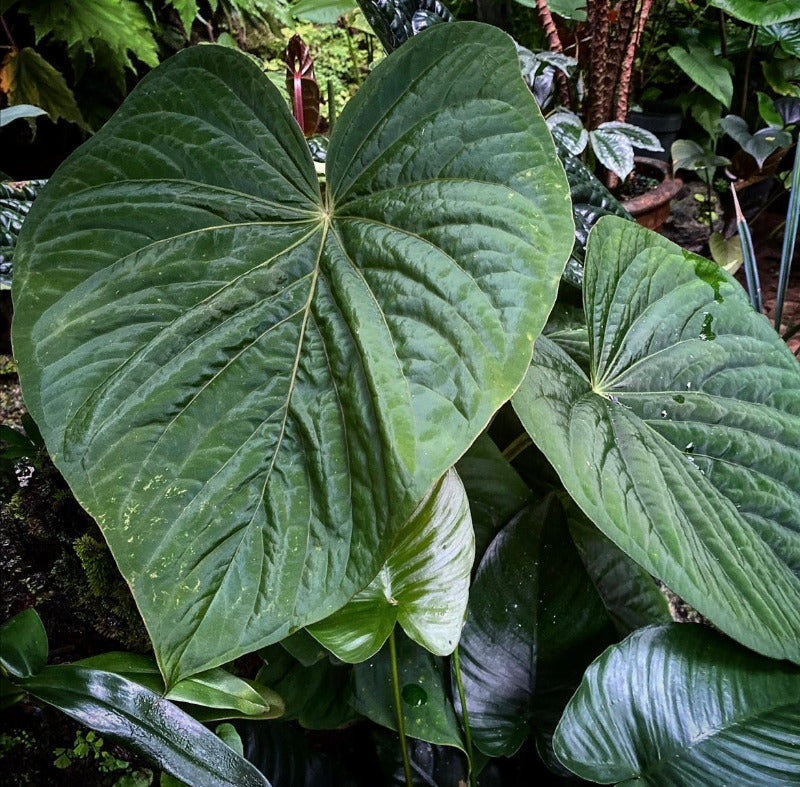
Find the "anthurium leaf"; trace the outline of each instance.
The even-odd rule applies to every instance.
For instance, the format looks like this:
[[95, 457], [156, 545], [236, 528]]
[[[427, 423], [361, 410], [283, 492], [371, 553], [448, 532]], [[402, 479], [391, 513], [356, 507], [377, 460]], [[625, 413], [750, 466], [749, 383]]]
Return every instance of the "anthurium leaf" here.
[[769, 25], [800, 18], [800, 10], [794, 0], [710, 0], [711, 5], [721, 9], [732, 16], [753, 25]]
[[313, 748], [302, 731], [289, 724], [278, 722], [261, 723], [255, 722], [238, 722], [237, 727], [242, 739], [245, 756], [265, 774], [273, 787], [353, 787], [353, 782], [326, 756]]
[[454, 18], [445, 5], [438, 0], [357, 0], [358, 4], [371, 27], [387, 52], [391, 52], [423, 30], [439, 22], [451, 22]]
[[35, 675], [46, 666], [48, 655], [48, 640], [44, 626], [37, 612], [31, 608], [19, 613], [0, 626], [0, 666], [10, 674], [18, 678], [26, 678]]
[[155, 692], [123, 677], [109, 672], [72, 665], [58, 665], [44, 668], [38, 675], [20, 682], [23, 689], [38, 699], [52, 705], [87, 727], [121, 741], [127, 747], [144, 755], [169, 774], [195, 787], [251, 787], [269, 787], [268, 783], [256, 769], [228, 747], [208, 729]]
[[761, 316], [754, 313], [742, 288], [719, 267], [634, 224], [609, 217], [598, 222], [590, 239], [584, 293], [592, 353], [590, 378], [557, 345], [541, 337], [530, 373], [512, 402], [526, 429], [559, 473], [565, 488], [592, 521], [630, 556], [728, 634], [763, 654], [800, 662], [800, 534], [797, 529], [797, 512], [800, 508], [800, 370], [794, 357]]
[[[429, 653], [397, 630], [396, 643], [401, 700], [406, 732], [411, 737], [437, 744], [451, 746], [464, 750], [459, 725], [449, 697], [447, 667], [446, 661]], [[374, 657], [353, 667], [353, 708], [376, 723], [390, 729], [397, 729], [396, 714], [389, 647], [388, 642]]]
[[798, 753], [800, 722], [800, 670], [795, 666], [770, 660], [746, 650], [705, 626], [684, 623], [638, 630], [621, 643], [608, 649], [587, 671], [582, 684], [568, 706], [555, 734], [555, 751], [563, 763], [582, 778], [601, 783], [620, 782], [645, 785], [690, 784], [700, 787], [724, 784], [795, 785], [800, 777], [800, 757]]
[[264, 664], [257, 676], [257, 683], [269, 687], [284, 699], [286, 720], [296, 720], [304, 727], [310, 729], [335, 729], [353, 721], [358, 716], [349, 705], [351, 669], [349, 665], [333, 664], [327, 656], [311, 665], [304, 665], [294, 658], [280, 645], [273, 645], [260, 651]]
[[114, 673], [140, 684], [174, 702], [195, 706], [185, 709], [193, 716], [202, 721], [209, 721], [234, 718], [248, 718], [269, 719], [283, 716], [284, 704], [281, 696], [266, 687], [238, 677], [220, 668], [214, 668], [179, 682], [166, 693], [163, 680], [154, 659], [145, 655], [116, 652], [110, 652], [82, 660], [75, 665]]
[[472, 518], [475, 537], [476, 561], [480, 560], [489, 544], [499, 530], [530, 502], [531, 491], [488, 435], [484, 434], [479, 437], [457, 464], [456, 468], [466, 491]]
[[[757, 44], [760, 45], [777, 43], [784, 52], [791, 57], [800, 58], [800, 15], [796, 20], [760, 27], [759, 26], [757, 37]], [[772, 122], [767, 120], [768, 123]]]
[[536, 619], [537, 634], [536, 679], [532, 708], [532, 726], [541, 747], [551, 748], [552, 736], [566, 704], [578, 686], [588, 664], [607, 647], [618, 639], [615, 628], [571, 538], [565, 513], [555, 496], [546, 498], [550, 507], [542, 522], [542, 530], [537, 561], [539, 598]]
[[647, 573], [586, 518], [584, 514], [571, 502], [565, 503], [570, 532], [587, 572], [590, 577], [619, 633], [624, 636], [639, 628], [649, 625], [667, 623], [672, 619], [668, 601], [651, 576]]
[[784, 96], [800, 98], [800, 59], [794, 58], [787, 59], [774, 59], [762, 61], [762, 70], [765, 78], [774, 91]]
[[291, 4], [291, 16], [319, 24], [334, 24], [343, 15], [357, 7], [355, 0], [299, 0], [299, 2]]
[[509, 756], [517, 750], [531, 731], [532, 703], [536, 679], [538, 587], [538, 566], [543, 519], [557, 514], [557, 502], [550, 498], [548, 503], [532, 504], [508, 523], [493, 540], [480, 563], [472, 589], [468, 613], [459, 648], [462, 678], [473, 742], [481, 752], [490, 756]]
[[722, 102], [726, 107], [730, 107], [733, 93], [733, 86], [731, 74], [732, 66], [729, 62], [718, 56], [711, 50], [698, 45], [689, 45], [689, 47], [675, 46], [669, 48], [668, 53], [669, 57], [700, 87]]
[[[191, 47], [148, 74], [105, 127], [61, 167], [32, 208], [15, 254], [15, 348], [28, 407], [40, 423], [51, 454], [85, 508], [96, 517], [144, 615], [167, 684], [225, 662], [331, 614], [373, 579], [386, 558], [392, 539], [436, 481], [460, 457], [523, 378], [533, 342], [552, 305], [572, 234], [566, 182], [537, 106], [520, 78], [512, 40], [492, 27], [462, 23], [432, 27], [378, 65], [337, 122], [327, 155], [327, 197], [323, 203], [307, 146], [280, 93], [248, 57], [224, 47]], [[440, 85], [455, 72], [461, 76], [447, 92]]]
[[599, 127], [589, 132], [589, 138], [592, 149], [599, 162], [608, 169], [615, 173], [620, 179], [624, 179], [634, 170], [634, 159], [633, 144], [628, 137], [619, 133], [614, 129]]
[[370, 585], [358, 593], [342, 608], [324, 620], [309, 626], [306, 630], [341, 660], [352, 663], [363, 661], [376, 653], [386, 640], [397, 622], [412, 639], [433, 653], [442, 656], [451, 654], [458, 641], [466, 610], [475, 545], [469, 506], [464, 488], [456, 472], [451, 469], [423, 501], [408, 523], [400, 530], [388, 560]]

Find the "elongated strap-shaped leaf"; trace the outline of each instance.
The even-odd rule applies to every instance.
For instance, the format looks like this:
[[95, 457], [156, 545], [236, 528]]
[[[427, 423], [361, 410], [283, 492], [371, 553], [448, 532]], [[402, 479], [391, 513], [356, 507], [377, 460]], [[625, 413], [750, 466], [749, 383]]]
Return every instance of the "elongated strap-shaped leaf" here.
[[268, 781], [253, 766], [228, 747], [208, 729], [182, 711], [177, 706], [150, 690], [121, 676], [100, 670], [72, 665], [48, 666], [36, 676], [20, 682], [21, 687], [35, 697], [52, 705], [93, 730], [114, 737], [130, 748], [143, 754], [166, 772], [195, 787], [269, 787]]
[[584, 298], [590, 334], [591, 378], [555, 343], [540, 338], [530, 374], [513, 403], [529, 434], [556, 469], [571, 496], [600, 529], [649, 572], [660, 579], [725, 632], [763, 654], [800, 661], [800, 365], [762, 317], [751, 310], [743, 289], [717, 266], [634, 224], [609, 217], [600, 220], [590, 237]]
[[797, 784], [800, 779], [800, 668], [775, 662], [744, 649], [707, 627], [687, 623], [641, 629], [608, 650], [588, 668], [582, 683], [566, 709], [554, 738], [555, 751], [564, 764], [584, 779], [604, 783], [619, 782], [656, 787], [675, 785], [714, 787], [723, 784], [776, 786]]
[[450, 470], [422, 503], [411, 519], [400, 531], [389, 558], [369, 586], [355, 595], [346, 605], [326, 619], [307, 627], [310, 633], [341, 660], [352, 663], [363, 661], [377, 653], [388, 637], [398, 622], [409, 637], [436, 655], [450, 655], [457, 645], [465, 616], [469, 592], [469, 583], [475, 550], [475, 540], [466, 492], [455, 470]]
[[20, 238], [15, 278], [15, 349], [28, 405], [42, 427], [49, 450], [83, 506], [97, 518], [144, 617], [167, 685], [279, 639], [333, 612], [376, 576], [394, 535], [432, 486], [463, 453], [524, 377], [532, 347], [553, 302], [571, 237], [567, 184], [539, 112], [520, 77], [514, 44], [499, 30], [467, 23], [433, 26], [378, 65], [337, 123], [328, 152], [326, 199], [320, 197], [310, 153], [280, 94], [248, 58], [222, 47], [189, 48], [147, 75], [110, 122], [60, 169], [35, 205]]

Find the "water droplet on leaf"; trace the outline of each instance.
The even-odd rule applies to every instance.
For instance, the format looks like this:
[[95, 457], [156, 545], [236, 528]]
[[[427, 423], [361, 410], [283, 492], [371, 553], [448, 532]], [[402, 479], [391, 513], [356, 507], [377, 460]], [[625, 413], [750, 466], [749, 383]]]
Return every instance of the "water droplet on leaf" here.
[[426, 704], [428, 699], [427, 691], [415, 684], [407, 684], [402, 688], [401, 695], [404, 703], [405, 703], [411, 707], [419, 707]]

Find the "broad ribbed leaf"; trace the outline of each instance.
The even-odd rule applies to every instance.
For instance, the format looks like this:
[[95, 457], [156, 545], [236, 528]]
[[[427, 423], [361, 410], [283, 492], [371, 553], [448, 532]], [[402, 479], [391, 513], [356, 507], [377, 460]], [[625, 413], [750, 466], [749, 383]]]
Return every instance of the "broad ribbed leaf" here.
[[800, 18], [800, 8], [795, 0], [710, 0], [710, 4], [741, 20], [754, 25], [768, 25]]
[[283, 98], [248, 57], [221, 47], [188, 48], [146, 77], [111, 121], [61, 168], [32, 209], [15, 258], [15, 348], [28, 406], [41, 425], [51, 454], [83, 505], [97, 518], [144, 617], [168, 684], [274, 641], [333, 612], [376, 576], [394, 535], [432, 486], [461, 455], [523, 378], [534, 341], [552, 305], [572, 234], [566, 183], [539, 111], [521, 79], [511, 39], [495, 29], [467, 23], [436, 26], [378, 65], [338, 122], [328, 152], [326, 201], [321, 199], [310, 154]]
[[269, 787], [268, 783], [256, 769], [228, 747], [208, 729], [158, 694], [119, 675], [90, 668], [71, 665], [48, 666], [36, 676], [19, 683], [25, 691], [60, 710], [91, 729], [114, 738], [145, 756], [166, 772], [195, 787]]
[[146, 687], [169, 700], [190, 706], [184, 709], [195, 718], [204, 722], [224, 719], [241, 718], [273, 719], [283, 715], [284, 703], [280, 696], [266, 687], [238, 677], [221, 668], [215, 668], [181, 681], [167, 691], [155, 660], [148, 656], [128, 653], [112, 652], [81, 660], [76, 665], [114, 673]]
[[591, 343], [591, 378], [562, 350], [545, 338], [539, 339], [531, 372], [514, 399], [514, 407], [532, 438], [557, 470], [567, 490], [594, 523], [650, 573], [660, 579], [725, 632], [763, 654], [800, 662], [800, 365], [763, 318], [753, 312], [741, 287], [717, 266], [636, 225], [608, 217], [597, 224], [590, 239], [584, 295]]
[[800, 670], [788, 664], [771, 661], [742, 648], [711, 629], [699, 625], [675, 624], [638, 630], [622, 643], [609, 648], [587, 671], [580, 688], [567, 707], [555, 735], [555, 750], [561, 761], [582, 778], [602, 783], [620, 782], [657, 787], [674, 784], [713, 787], [724, 784], [791, 785], [800, 781]]
[[19, 613], [0, 626], [0, 666], [8, 673], [18, 678], [26, 678], [35, 675], [46, 666], [48, 655], [48, 640], [44, 626], [37, 612], [31, 608]]
[[456, 472], [451, 469], [426, 498], [409, 522], [400, 531], [389, 558], [369, 586], [355, 595], [346, 605], [326, 619], [308, 627], [310, 633], [341, 660], [352, 663], [363, 661], [376, 653], [388, 638], [395, 624], [399, 623], [409, 637], [436, 655], [450, 655], [458, 642], [466, 611], [475, 545], [469, 506], [464, 488]]

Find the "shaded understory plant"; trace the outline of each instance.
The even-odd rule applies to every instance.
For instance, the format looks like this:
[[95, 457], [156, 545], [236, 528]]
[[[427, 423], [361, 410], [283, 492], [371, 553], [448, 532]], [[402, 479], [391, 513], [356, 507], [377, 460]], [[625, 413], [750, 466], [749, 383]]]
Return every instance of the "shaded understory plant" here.
[[[380, 63], [336, 122], [328, 150], [323, 197], [306, 142], [281, 96], [248, 58], [221, 46], [188, 49], [146, 76], [112, 120], [62, 166], [34, 203], [15, 252], [15, 349], [25, 399], [54, 460], [83, 506], [97, 520], [154, 643], [154, 660], [111, 654], [88, 664], [49, 666], [32, 614], [13, 619], [2, 663], [8, 694], [52, 702], [97, 728], [128, 712], [129, 727], [109, 731], [157, 757], [166, 770], [195, 784], [263, 783], [273, 758], [274, 720], [241, 725], [242, 759], [170, 699], [202, 718], [228, 718], [232, 706], [209, 700], [208, 677], [254, 691], [270, 708], [310, 729], [338, 728], [359, 717], [402, 732], [402, 778], [479, 780], [533, 739], [549, 767], [596, 781], [718, 781], [800, 773], [795, 738], [800, 716], [800, 557], [796, 520], [800, 504], [800, 373], [795, 359], [724, 270], [617, 215], [588, 221], [581, 304], [557, 298], [562, 273], [577, 244], [571, 200], [582, 176], [567, 178], [507, 35], [481, 24], [433, 24]], [[719, 628], [673, 625], [652, 575], [662, 580]], [[186, 728], [205, 741], [208, 773], [170, 748]], [[222, 666], [251, 653], [264, 665], [248, 683]], [[142, 698], [140, 720], [121, 696]], [[64, 676], [80, 687], [63, 700]], [[390, 9], [377, 5], [364, 10], [374, 20]]]

